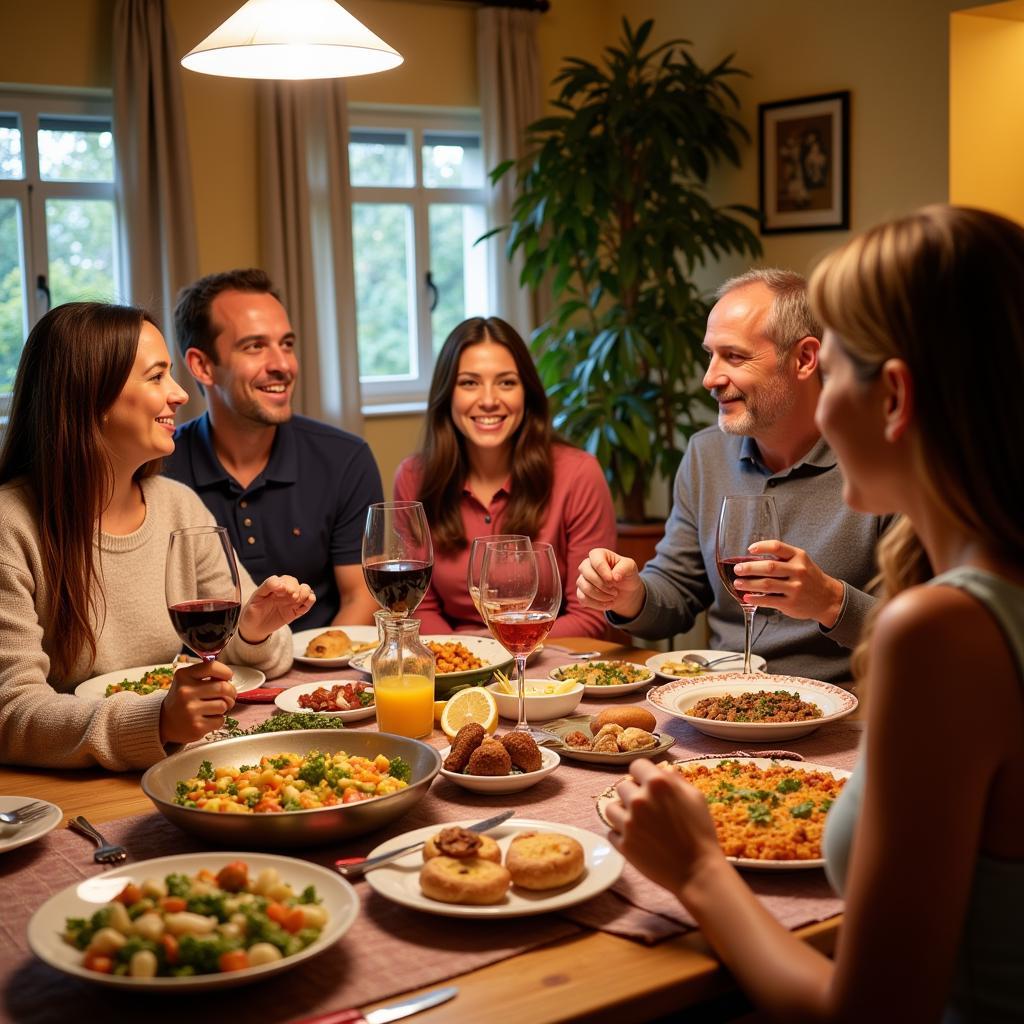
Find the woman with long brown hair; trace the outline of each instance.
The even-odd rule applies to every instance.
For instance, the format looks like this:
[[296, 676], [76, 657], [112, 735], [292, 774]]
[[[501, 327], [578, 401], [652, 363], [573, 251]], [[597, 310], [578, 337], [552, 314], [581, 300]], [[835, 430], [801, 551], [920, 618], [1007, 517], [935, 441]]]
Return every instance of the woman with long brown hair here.
[[901, 512], [904, 519], [879, 542], [883, 599], [870, 620], [857, 664], [868, 711], [861, 761], [825, 821], [824, 850], [829, 877], [847, 902], [834, 964], [795, 938], [766, 913], [721, 854], [703, 796], [675, 775], [634, 761], [634, 780], [619, 786], [622, 803], [610, 811], [616, 845], [646, 874], [679, 896], [733, 974], [754, 998], [781, 1020], [1004, 1021], [1024, 1019], [1024, 836], [1020, 795], [1024, 787], [1024, 480], [1024, 407], [1016, 395], [1024, 382], [1024, 228], [981, 210], [936, 205], [868, 231], [825, 259], [810, 281], [812, 305], [825, 327], [822, 366], [826, 378], [816, 417], [843, 470], [846, 503], [864, 513]]
[[[478, 536], [519, 533], [552, 544], [563, 582], [592, 548], [608, 546], [615, 541], [615, 518], [609, 489], [595, 458], [553, 437], [546, 393], [524, 341], [510, 325], [496, 317], [466, 319], [450, 333], [437, 358], [429, 396], [424, 443], [419, 453], [400, 464], [395, 481], [395, 499], [423, 501], [436, 553], [431, 587], [417, 613], [425, 633], [446, 633], [456, 630], [480, 630], [483, 624], [467, 592], [468, 543]], [[602, 612], [582, 608], [572, 587], [566, 587], [566, 601], [551, 635], [602, 636], [606, 626]]]
[[[143, 696], [125, 692], [106, 699], [83, 700], [72, 693], [85, 678], [137, 664], [169, 662], [182, 647], [167, 614], [164, 596], [164, 569], [169, 533], [178, 528], [214, 524], [203, 503], [188, 488], [156, 475], [162, 457], [173, 451], [174, 411], [188, 398], [171, 376], [168, 348], [150, 315], [131, 307], [76, 301], [56, 308], [39, 320], [26, 341], [14, 387], [9, 423], [0, 456], [0, 762], [75, 768], [95, 763], [117, 770], [145, 767], [164, 757], [166, 745], [191, 741], [220, 726], [234, 701], [230, 670], [220, 663], [178, 669], [169, 691]], [[258, 666], [272, 676], [288, 670], [292, 644], [285, 625], [312, 605], [310, 589], [290, 577], [272, 577], [257, 589], [240, 566], [244, 605], [236, 635], [224, 652], [227, 660]]]

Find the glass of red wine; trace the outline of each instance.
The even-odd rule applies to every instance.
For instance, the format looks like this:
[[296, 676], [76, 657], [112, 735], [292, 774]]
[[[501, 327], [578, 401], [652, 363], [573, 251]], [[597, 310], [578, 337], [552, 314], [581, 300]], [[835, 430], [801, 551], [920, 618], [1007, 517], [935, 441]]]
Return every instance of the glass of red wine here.
[[415, 501], [395, 501], [371, 504], [368, 510], [362, 545], [362, 567], [367, 586], [380, 607], [402, 618], [411, 615], [420, 604], [430, 583], [433, 563], [432, 542], [422, 503]]
[[562, 603], [562, 586], [553, 548], [547, 543], [535, 543], [529, 548], [523, 548], [516, 540], [486, 544], [480, 579], [480, 601], [484, 618], [495, 639], [514, 657], [517, 669], [518, 721], [514, 731], [533, 732], [525, 720], [525, 668], [527, 658], [539, 647], [553, 627]]
[[165, 569], [165, 595], [171, 621], [182, 642], [206, 663], [215, 660], [230, 640], [237, 627], [241, 609], [240, 579], [228, 531], [224, 527], [202, 526], [173, 531], [170, 536]]
[[738, 592], [736, 588], [736, 566], [741, 563], [760, 560], [763, 556], [749, 554], [749, 546], [757, 541], [780, 539], [779, 521], [774, 497], [767, 495], [734, 495], [723, 498], [716, 540], [716, 559], [718, 572], [724, 586], [740, 605], [744, 618], [744, 673], [751, 672], [751, 651], [753, 623], [757, 606], [744, 600], [744, 593], [756, 597], [763, 595], [750, 591]]

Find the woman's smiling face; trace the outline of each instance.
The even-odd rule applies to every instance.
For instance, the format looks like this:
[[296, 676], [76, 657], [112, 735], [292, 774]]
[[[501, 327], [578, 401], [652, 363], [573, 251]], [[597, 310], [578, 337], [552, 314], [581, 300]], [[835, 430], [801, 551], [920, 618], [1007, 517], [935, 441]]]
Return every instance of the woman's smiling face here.
[[484, 449], [511, 448], [512, 439], [522, 422], [525, 408], [525, 392], [512, 354], [506, 347], [489, 339], [466, 347], [461, 354], [451, 401], [451, 412], [453, 423], [469, 445]]

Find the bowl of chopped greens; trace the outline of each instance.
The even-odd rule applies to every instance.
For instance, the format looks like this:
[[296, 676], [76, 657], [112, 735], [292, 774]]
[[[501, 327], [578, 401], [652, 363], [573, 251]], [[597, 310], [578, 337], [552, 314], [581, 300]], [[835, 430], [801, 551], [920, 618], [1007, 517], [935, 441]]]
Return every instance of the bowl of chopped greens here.
[[327, 728], [262, 732], [225, 739], [182, 750], [150, 768], [142, 777], [142, 789], [161, 813], [180, 828], [213, 842], [241, 849], [284, 848], [323, 845], [374, 831], [404, 814], [422, 798], [440, 769], [441, 757], [429, 744], [392, 734]]

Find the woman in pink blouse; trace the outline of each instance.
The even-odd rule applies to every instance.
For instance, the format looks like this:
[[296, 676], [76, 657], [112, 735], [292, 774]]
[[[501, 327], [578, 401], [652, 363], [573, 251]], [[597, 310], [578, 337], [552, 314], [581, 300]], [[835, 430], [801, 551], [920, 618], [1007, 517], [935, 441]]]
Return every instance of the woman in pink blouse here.
[[550, 635], [602, 637], [606, 626], [603, 613], [581, 607], [571, 583], [576, 567], [592, 548], [613, 546], [617, 532], [611, 495], [599, 464], [592, 456], [553, 437], [545, 391], [524, 341], [508, 323], [494, 317], [467, 319], [452, 331], [438, 355], [430, 391], [424, 445], [419, 453], [403, 461], [396, 474], [394, 499], [423, 501], [431, 528], [435, 557], [432, 584], [417, 613], [424, 634], [483, 630], [483, 624], [467, 592], [467, 572], [470, 540], [483, 535], [518, 533], [553, 545], [566, 594], [561, 613]]

